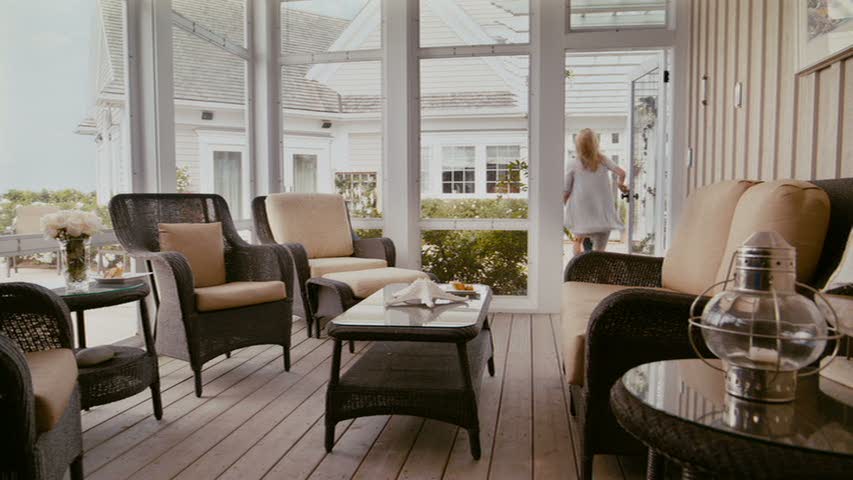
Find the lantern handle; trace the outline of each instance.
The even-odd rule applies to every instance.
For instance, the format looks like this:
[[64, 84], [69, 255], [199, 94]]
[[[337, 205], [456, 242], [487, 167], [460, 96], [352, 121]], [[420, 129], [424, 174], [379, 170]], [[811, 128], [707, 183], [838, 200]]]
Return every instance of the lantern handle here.
[[840, 345], [840, 339], [841, 335], [837, 327], [838, 323], [838, 315], [834, 308], [825, 296], [818, 290], [806, 284], [795, 282], [796, 286], [803, 288], [811, 292], [821, 299], [821, 300], [828, 308], [832, 315], [834, 321], [830, 321], [829, 318], [825, 318], [836, 342], [829, 360], [823, 365], [819, 367], [798, 375], [799, 376], [810, 376], [819, 373], [830, 365], [836, 359]]
[[693, 332], [694, 322], [697, 317], [695, 314], [695, 310], [699, 300], [706, 296], [706, 294], [718, 286], [726, 284], [733, 279], [731, 278], [726, 278], [725, 280], [712, 284], [698, 295], [691, 304], [690, 311], [690, 317], [688, 321], [688, 339], [694, 351], [702, 362], [712, 368], [724, 373], [727, 371], [713, 364], [707, 359], [703, 355], [697, 346], [693, 337]]

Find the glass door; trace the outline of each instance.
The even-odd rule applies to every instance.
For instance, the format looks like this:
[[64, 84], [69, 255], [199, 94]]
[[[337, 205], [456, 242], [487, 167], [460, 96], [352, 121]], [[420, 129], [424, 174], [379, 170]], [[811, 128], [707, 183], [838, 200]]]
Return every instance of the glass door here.
[[317, 192], [317, 172], [318, 156], [315, 154], [306, 154], [293, 154], [292, 158], [293, 162], [293, 191], [299, 193], [312, 193]]
[[629, 150], [630, 166], [628, 173], [630, 193], [626, 195], [628, 202], [628, 253], [649, 255], [660, 254], [662, 237], [659, 233], [663, 211], [663, 183], [665, 159], [664, 136], [665, 125], [664, 116], [665, 108], [663, 54], [658, 54], [641, 65], [630, 75], [629, 118], [630, 131], [629, 138]]

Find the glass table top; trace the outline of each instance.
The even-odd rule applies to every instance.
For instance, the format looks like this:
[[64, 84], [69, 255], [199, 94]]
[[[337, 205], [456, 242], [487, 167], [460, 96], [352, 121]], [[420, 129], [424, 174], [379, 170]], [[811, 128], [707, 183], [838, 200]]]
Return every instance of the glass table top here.
[[[392, 284], [376, 292], [336, 318], [331, 321], [336, 325], [357, 326], [382, 326], [440, 328], [459, 328], [471, 326], [477, 324], [484, 306], [488, 304], [491, 294], [490, 287], [483, 285], [474, 285], [476, 295], [469, 297], [465, 303], [449, 303], [439, 300], [433, 309], [422, 305], [396, 306], [385, 306], [392, 298], [394, 293], [408, 286], [407, 284]], [[441, 285], [445, 290], [448, 285]]]
[[632, 395], [650, 407], [662, 412], [709, 428], [770, 442], [819, 451], [853, 455], [853, 390], [818, 375], [799, 377], [797, 397], [794, 402], [775, 404], [743, 400], [727, 394], [724, 385], [724, 374], [706, 365], [700, 360], [677, 360], [646, 364], [629, 370], [622, 378], [623, 384]]
[[91, 296], [99, 294], [134, 290], [142, 287], [146, 283], [141, 280], [131, 283], [103, 284], [91, 281], [89, 285], [89, 290], [85, 292], [66, 293], [66, 286], [51, 288], [51, 290], [60, 296], [65, 298]]

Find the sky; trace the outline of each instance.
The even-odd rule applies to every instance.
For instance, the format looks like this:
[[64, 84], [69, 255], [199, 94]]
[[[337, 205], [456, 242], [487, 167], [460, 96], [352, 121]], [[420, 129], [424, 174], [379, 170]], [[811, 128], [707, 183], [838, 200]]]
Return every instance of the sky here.
[[73, 134], [76, 125], [84, 118], [91, 99], [91, 82], [88, 71], [90, 44], [96, 2], [92, 0], [0, 0], [0, 88], [0, 194], [11, 188], [42, 189], [75, 188], [92, 192], [95, 187], [94, 137]]

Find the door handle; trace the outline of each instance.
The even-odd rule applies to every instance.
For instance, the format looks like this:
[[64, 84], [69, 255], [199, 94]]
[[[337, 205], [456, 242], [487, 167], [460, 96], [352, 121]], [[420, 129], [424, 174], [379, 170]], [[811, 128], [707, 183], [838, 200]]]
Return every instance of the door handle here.
[[633, 195], [629, 192], [624, 192], [620, 194], [620, 197], [625, 200], [629, 200], [629, 202], [632, 195], [635, 200], [639, 200], [639, 195], [638, 193], [634, 193]]

